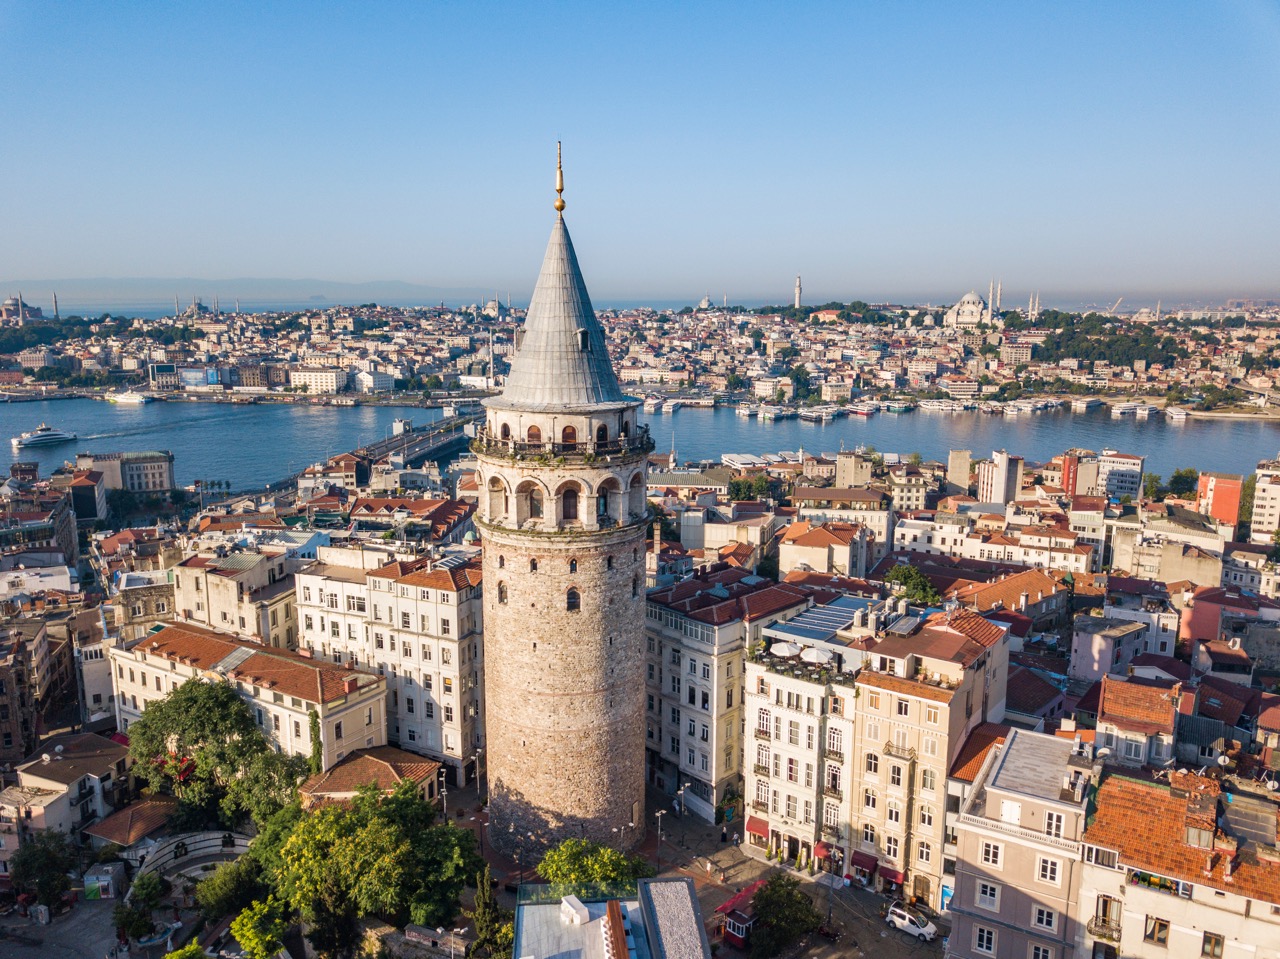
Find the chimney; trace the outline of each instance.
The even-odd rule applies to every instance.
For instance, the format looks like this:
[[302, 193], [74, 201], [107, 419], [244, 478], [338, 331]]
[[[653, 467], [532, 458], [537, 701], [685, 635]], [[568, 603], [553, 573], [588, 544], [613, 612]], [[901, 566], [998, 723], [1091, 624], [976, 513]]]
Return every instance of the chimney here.
[[357, 677], [351, 676], [344, 679], [344, 693], [349, 695], [357, 690], [359, 685], [359, 681]]
[[1029, 599], [1029, 593], [1024, 591], [1020, 596], [1020, 605], [1019, 607], [1020, 611], [1025, 611], [1027, 607]]

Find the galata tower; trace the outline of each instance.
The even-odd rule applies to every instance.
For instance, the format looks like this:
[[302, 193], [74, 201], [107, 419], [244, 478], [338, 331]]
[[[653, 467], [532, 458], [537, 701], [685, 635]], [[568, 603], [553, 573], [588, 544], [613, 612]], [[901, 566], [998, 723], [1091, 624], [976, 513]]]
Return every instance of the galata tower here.
[[617, 847], [631, 847], [644, 835], [644, 599], [647, 455], [654, 448], [647, 429], [639, 423], [640, 401], [622, 394], [564, 222], [563, 175], [558, 161], [554, 226], [502, 395], [486, 400], [485, 424], [472, 444], [479, 461], [480, 508], [476, 520], [483, 533], [487, 762], [493, 847], [524, 858], [565, 838], [586, 838]]

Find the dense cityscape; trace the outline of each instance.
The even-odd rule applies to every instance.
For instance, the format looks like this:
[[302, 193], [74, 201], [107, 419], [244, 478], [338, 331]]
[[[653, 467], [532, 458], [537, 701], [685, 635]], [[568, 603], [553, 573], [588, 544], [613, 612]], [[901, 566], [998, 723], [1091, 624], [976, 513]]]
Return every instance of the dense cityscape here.
[[0, 627], [0, 959], [1280, 959], [1280, 291], [1275, 287], [1276, 13], [1265, 4], [1103, 9], [854, 5], [421, 4], [53, 9], [16, 0], [3, 8], [7, 46], [41, 64], [9, 78], [8, 223], [0, 248]]

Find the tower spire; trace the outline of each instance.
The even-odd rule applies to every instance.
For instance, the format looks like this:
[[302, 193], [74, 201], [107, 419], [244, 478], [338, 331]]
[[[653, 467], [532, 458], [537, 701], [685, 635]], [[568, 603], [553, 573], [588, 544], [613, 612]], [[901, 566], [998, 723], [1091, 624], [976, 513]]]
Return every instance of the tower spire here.
[[561, 142], [557, 140], [557, 153], [556, 188], [557, 197], [554, 203], [554, 207], [558, 213], [562, 215], [565, 205], [562, 195], [564, 189], [564, 185], [561, 155]]

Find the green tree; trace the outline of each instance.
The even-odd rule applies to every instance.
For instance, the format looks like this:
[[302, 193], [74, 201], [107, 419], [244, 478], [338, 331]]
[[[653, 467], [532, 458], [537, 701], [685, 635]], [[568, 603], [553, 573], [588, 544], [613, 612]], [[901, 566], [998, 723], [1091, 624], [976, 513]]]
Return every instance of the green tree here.
[[1185, 498], [1194, 493], [1197, 487], [1199, 474], [1194, 468], [1182, 468], [1174, 471], [1169, 482], [1169, 491], [1171, 495], [1180, 498]]
[[503, 949], [503, 931], [512, 922], [512, 914], [500, 906], [497, 900], [489, 867], [486, 863], [484, 870], [476, 876], [476, 892], [473, 908], [464, 912], [475, 931], [475, 938], [470, 948], [469, 956], [494, 956], [508, 954], [510, 949]]
[[34, 894], [41, 905], [50, 906], [56, 904], [62, 894], [71, 888], [70, 872], [77, 866], [76, 853], [66, 834], [60, 831], [50, 830], [34, 833], [15, 849], [9, 863], [14, 887]]
[[309, 712], [309, 730], [311, 746], [309, 758], [309, 767], [311, 775], [317, 775], [323, 771], [323, 745], [320, 733], [320, 724], [318, 714], [314, 709]]
[[289, 926], [283, 905], [271, 896], [264, 901], [255, 901], [243, 910], [231, 923], [231, 932], [249, 959], [273, 959], [280, 951]]
[[196, 902], [206, 920], [212, 922], [239, 912], [268, 891], [262, 880], [262, 868], [255, 855], [244, 855], [233, 861], [221, 864], [196, 886], [195, 895]]
[[613, 848], [583, 839], [568, 839], [548, 851], [537, 867], [539, 874], [549, 882], [556, 884], [599, 884], [607, 886], [621, 884], [652, 875], [652, 869], [642, 858], [629, 856]]
[[1256, 474], [1250, 474], [1243, 480], [1238, 518], [1238, 523], [1245, 524], [1251, 523], [1256, 491], [1257, 478]]
[[138, 875], [131, 886], [130, 899], [135, 907], [149, 914], [159, 905], [164, 893], [164, 888], [160, 877], [155, 872]]
[[163, 959], [207, 959], [207, 955], [199, 943], [194, 940], [185, 945], [164, 955]]
[[137, 939], [148, 935], [155, 927], [149, 910], [143, 910], [132, 904], [121, 901], [114, 908], [112, 914], [113, 924], [120, 934], [129, 939]]
[[898, 564], [884, 576], [885, 581], [899, 585], [903, 587], [905, 597], [910, 604], [936, 605], [941, 602], [942, 597], [928, 579], [917, 567], [906, 564]]
[[308, 759], [267, 750], [252, 756], [241, 771], [229, 784], [221, 802], [224, 822], [236, 822], [246, 813], [260, 828], [277, 812], [294, 800], [297, 787], [307, 776], [309, 769]]
[[130, 726], [130, 753], [136, 773], [154, 790], [168, 789], [185, 805], [212, 817], [232, 784], [256, 757], [270, 749], [246, 706], [229, 682], [209, 683], [191, 679], [161, 699], [150, 702], [144, 714]]
[[1149, 500], [1155, 500], [1160, 498], [1161, 490], [1161, 478], [1159, 474], [1149, 473], [1145, 473], [1143, 481], [1143, 487], [1144, 497]]
[[799, 879], [786, 875], [774, 875], [758, 890], [752, 900], [756, 918], [752, 929], [750, 955], [753, 959], [769, 959], [781, 953], [800, 939], [816, 930], [820, 923], [820, 917], [808, 895], [801, 890]]

